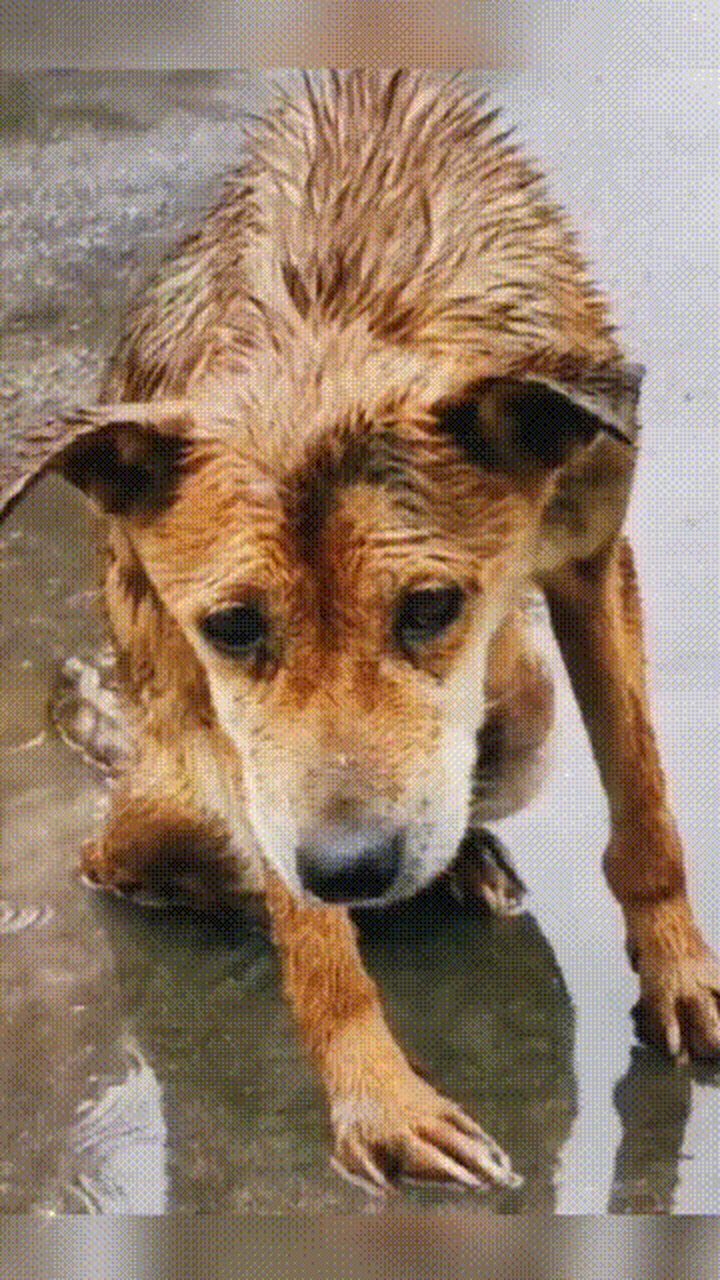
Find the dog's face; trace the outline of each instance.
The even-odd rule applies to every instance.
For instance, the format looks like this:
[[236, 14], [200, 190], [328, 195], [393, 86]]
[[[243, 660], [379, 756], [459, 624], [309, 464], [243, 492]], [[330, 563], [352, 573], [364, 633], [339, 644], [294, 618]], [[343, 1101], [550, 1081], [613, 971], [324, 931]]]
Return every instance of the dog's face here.
[[186, 478], [170, 510], [133, 538], [152, 582], [188, 636], [205, 670], [218, 722], [241, 756], [250, 816], [263, 851], [292, 889], [335, 901], [386, 900], [414, 892], [450, 861], [466, 828], [476, 732], [482, 722], [486, 646], [526, 565], [531, 503], [462, 460], [453, 449], [428, 442], [420, 470], [421, 437], [411, 439], [321, 441], [296, 472], [272, 479], [224, 447]]
[[[338, 421], [307, 423], [292, 436], [258, 424], [246, 408], [224, 415], [206, 405], [139, 430], [128, 420], [100, 430], [96, 443], [79, 442], [65, 472], [120, 519], [158, 599], [187, 637], [204, 672], [217, 721], [241, 760], [250, 818], [263, 853], [293, 891], [333, 902], [385, 902], [414, 893], [449, 864], [467, 827], [477, 732], [484, 719], [487, 646], [531, 567], [538, 526], [561, 452], [592, 439], [599, 423], [545, 385], [495, 379], [430, 406], [387, 405], [366, 416], [357, 406]], [[543, 446], [543, 420], [552, 423]]]

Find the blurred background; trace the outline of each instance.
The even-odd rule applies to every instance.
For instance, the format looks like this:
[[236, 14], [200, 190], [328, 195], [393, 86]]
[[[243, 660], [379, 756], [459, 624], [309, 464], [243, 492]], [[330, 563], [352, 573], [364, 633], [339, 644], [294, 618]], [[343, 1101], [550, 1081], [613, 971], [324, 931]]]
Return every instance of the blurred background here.
[[588, 0], [580, 6], [565, 0], [457, 0], [443, 6], [428, 0], [289, 0], [281, 6], [249, 0], [137, 0], [131, 5], [122, 0], [17, 0], [4, 9], [1, 64], [6, 70], [61, 67], [146, 68], [296, 66], [405, 66], [490, 68], [534, 65], [541, 74], [549, 60], [592, 60], [596, 65], [617, 60], [630, 71], [640, 60], [661, 63], [669, 59], [694, 66], [706, 65], [718, 56], [717, 6], [714, 0], [638, 0], [630, 6], [621, 0]]
[[139, 0], [130, 6], [123, 0], [63, 0], [56, 6], [49, 0], [19, 0], [6, 14], [9, 26], [3, 33], [3, 64], [21, 69], [44, 67], [158, 67], [351, 66], [492, 66], [517, 54], [521, 36], [521, 24], [515, 0], [454, 0], [453, 5], [438, 5], [432, 0], [319, 0], [285, 0], [281, 7], [258, 0], [215, 0]]
[[392, 1274], [407, 1280], [718, 1280], [718, 1223], [708, 1220], [611, 1222], [594, 1219], [509, 1224], [501, 1221], [468, 1219], [457, 1213], [432, 1220], [412, 1216], [306, 1223], [288, 1218], [281, 1223], [214, 1221], [211, 1234], [197, 1220], [169, 1224], [142, 1222], [42, 1225], [4, 1228], [0, 1280], [116, 1280], [257, 1280], [385, 1280]]

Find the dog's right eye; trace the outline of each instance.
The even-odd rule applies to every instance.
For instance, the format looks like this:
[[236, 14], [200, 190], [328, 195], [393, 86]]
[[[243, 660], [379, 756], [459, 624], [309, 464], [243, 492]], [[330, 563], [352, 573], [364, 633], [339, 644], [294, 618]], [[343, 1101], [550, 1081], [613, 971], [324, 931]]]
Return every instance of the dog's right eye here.
[[402, 600], [396, 614], [395, 623], [395, 635], [403, 647], [410, 648], [437, 637], [455, 622], [459, 615], [463, 604], [463, 592], [457, 585], [441, 588], [431, 588], [412, 591]]
[[208, 615], [200, 622], [199, 629], [208, 642], [219, 651], [234, 656], [253, 655], [268, 638], [268, 628], [267, 621], [259, 607], [252, 604], [244, 604], [225, 609]]

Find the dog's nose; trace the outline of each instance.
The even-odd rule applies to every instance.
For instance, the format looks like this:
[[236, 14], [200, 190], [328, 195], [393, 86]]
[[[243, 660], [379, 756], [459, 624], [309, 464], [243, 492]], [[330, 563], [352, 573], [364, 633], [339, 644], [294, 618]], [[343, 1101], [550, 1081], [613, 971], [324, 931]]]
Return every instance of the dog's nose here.
[[307, 845], [297, 851], [297, 870], [303, 888], [324, 902], [341, 904], [383, 899], [398, 876], [403, 856], [403, 837], [396, 834], [386, 842], [360, 852], [350, 862], [346, 859], [339, 863], [328, 850]]

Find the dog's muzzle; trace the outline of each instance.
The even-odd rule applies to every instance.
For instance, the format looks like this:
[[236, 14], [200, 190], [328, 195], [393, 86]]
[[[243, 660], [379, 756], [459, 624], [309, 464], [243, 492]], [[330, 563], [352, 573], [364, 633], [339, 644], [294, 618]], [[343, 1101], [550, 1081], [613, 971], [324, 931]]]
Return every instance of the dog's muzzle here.
[[324, 848], [306, 844], [298, 850], [296, 861], [298, 876], [304, 889], [322, 901], [336, 904], [380, 901], [384, 899], [398, 878], [403, 862], [405, 841], [402, 833], [398, 833], [387, 840], [370, 848], [363, 849], [350, 859], [339, 861]]

